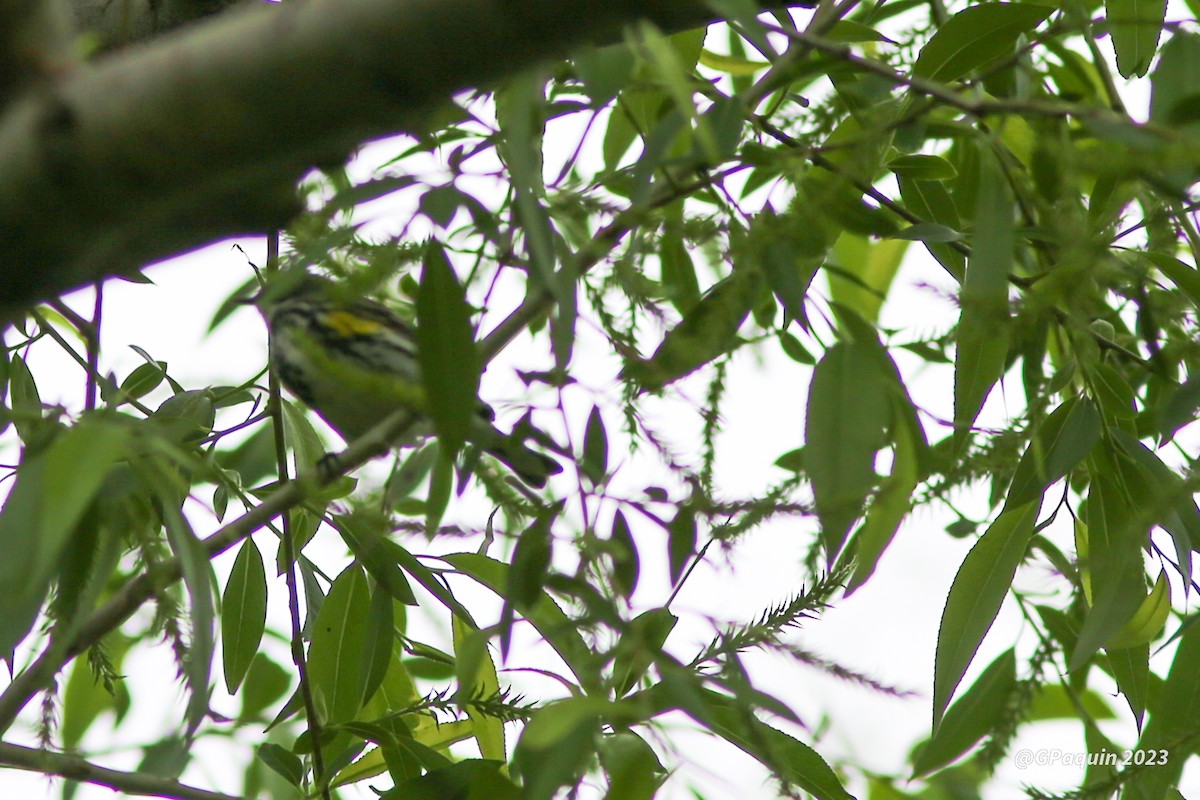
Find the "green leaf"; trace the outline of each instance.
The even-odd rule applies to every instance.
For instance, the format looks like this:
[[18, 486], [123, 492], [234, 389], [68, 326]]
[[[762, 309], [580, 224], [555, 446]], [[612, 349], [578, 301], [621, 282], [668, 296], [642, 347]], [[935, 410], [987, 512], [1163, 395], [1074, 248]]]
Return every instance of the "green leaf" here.
[[942, 617], [935, 657], [933, 707], [933, 729], [936, 735], [949, 701], [996, 617], [1030, 541], [1040, 502], [1031, 502], [1002, 513], [974, 545], [960, 567], [951, 586]]
[[393, 599], [406, 605], [416, 606], [417, 602], [410, 586], [394, 557], [394, 551], [388, 548], [385, 537], [368, 519], [353, 515], [347, 515], [339, 518], [336, 528], [349, 549], [368, 572]]
[[891, 475], [885, 479], [872, 501], [863, 524], [854, 536], [853, 545], [855, 568], [844, 593], [847, 597], [866, 582], [875, 569], [883, 553], [891, 542], [910, 507], [911, 495], [919, 480], [918, 447], [917, 438], [907, 425], [900, 425], [895, 432], [895, 451]]
[[214, 654], [215, 616], [213, 590], [215, 584], [208, 555], [178, 506], [171, 504], [171, 487], [159, 486], [158, 500], [162, 508], [167, 541], [178, 560], [190, 601], [190, 649], [183, 665], [183, 674], [190, 692], [186, 718], [186, 733], [190, 737], [207, 716], [212, 662]]
[[628, 45], [621, 44], [600, 48], [589, 46], [580, 47], [573, 52], [573, 61], [576, 71], [583, 83], [586, 92], [594, 108], [600, 108], [606, 105], [622, 91], [631, 79], [636, 61]]
[[1014, 650], [1010, 649], [1003, 653], [988, 666], [968, 691], [949, 708], [935, 734], [915, 755], [913, 769], [914, 778], [933, 772], [957, 759], [998, 725], [1007, 708], [1016, 684], [1016, 662]]
[[1153, 75], [1150, 109], [1150, 120], [1156, 124], [1171, 127], [1180, 127], [1194, 133], [1194, 124], [1197, 120], [1197, 106], [1200, 101], [1200, 88], [1196, 85], [1195, 76], [1200, 68], [1200, 36], [1193, 32], [1181, 31], [1172, 36], [1163, 49], [1162, 55]]
[[1128, 622], [1145, 599], [1145, 583], [1141, 549], [1147, 542], [1150, 521], [1135, 513], [1139, 498], [1152, 498], [1154, 493], [1146, 475], [1121, 452], [1107, 448], [1099, 448], [1089, 457], [1089, 472], [1092, 478], [1086, 509], [1087, 552], [1086, 561], [1091, 587], [1091, 603], [1069, 662], [1070, 670], [1078, 669]]
[[247, 538], [243, 543], [234, 562], [222, 601], [222, 645], [223, 667], [227, 691], [231, 694], [236, 693], [259, 648], [266, 621], [267, 589], [265, 571], [262, 555], [252, 538]]
[[618, 510], [614, 515], [612, 529], [609, 540], [611, 546], [612, 570], [612, 579], [615, 589], [619, 595], [627, 599], [632, 595], [637, 586], [640, 570], [640, 561], [636, 545], [624, 514]]
[[544, 288], [557, 294], [555, 275], [555, 237], [550, 218], [541, 200], [545, 192], [542, 175], [543, 165], [542, 151], [546, 111], [546, 78], [536, 70], [529, 70], [511, 79], [496, 96], [496, 111], [503, 137], [499, 151], [509, 171], [515, 192], [514, 208], [524, 234], [531, 264], [531, 276]]
[[1040, 498], [1048, 486], [1062, 478], [1088, 455], [1100, 437], [1100, 418], [1093, 403], [1087, 398], [1071, 397], [1064, 401], [1041, 423], [1016, 468], [1005, 504], [1005, 509], [1014, 508]]
[[[1007, 278], [1014, 259], [1014, 236], [1011, 203], [1006, 182], [994, 158], [985, 153], [982, 161], [977, 207], [977, 220], [971, 258], [967, 266], [960, 298], [962, 309], [959, 320], [955, 361], [954, 420], [957, 442], [963, 444], [990, 391], [1003, 372], [1008, 351], [1009, 325], [1008, 290]], [[996, 6], [976, 6], [982, 9]]]
[[853, 800], [835, 773], [818, 753], [800, 741], [760, 721], [738, 701], [703, 688], [697, 688], [695, 694], [699, 702], [683, 709], [710, 730], [754, 757], [770, 769], [778, 773], [786, 783], [794, 784], [820, 800]]
[[825, 258], [827, 246], [822, 226], [803, 224], [803, 204], [798, 204], [787, 215], [776, 215], [769, 209], [753, 217], [747, 232], [747, 248], [760, 265], [772, 291], [791, 317], [806, 327], [807, 323], [804, 301], [816, 271]]
[[601, 412], [598, 406], [594, 406], [588, 418], [585, 430], [581, 468], [584, 474], [595, 484], [599, 484], [603, 482], [607, 474], [608, 468], [608, 441]]
[[447, 800], [451, 798], [467, 800], [521, 800], [524, 796], [506, 775], [504, 759], [467, 759], [456, 763], [430, 769], [424, 774], [419, 774], [397, 783], [394, 788], [380, 794], [380, 800]]
[[[1194, 306], [1200, 309], [1200, 271], [1169, 254], [1152, 252], [1143, 254], [1144, 258], [1150, 262], [1188, 296]], [[1200, 69], [1200, 52], [1198, 52], [1197, 69]]]
[[505, 597], [517, 607], [525, 607], [536, 602], [548, 577], [553, 554], [553, 540], [551, 527], [563, 505], [557, 504], [542, 512], [519, 536], [508, 572]]
[[428, 399], [428, 409], [444, 453], [452, 455], [462, 447], [479, 408], [478, 391], [481, 368], [479, 354], [473, 339], [470, 308], [445, 252], [439, 244], [431, 242], [426, 248], [422, 263], [420, 287], [416, 303], [418, 323], [416, 333], [422, 380]]
[[852, 523], [861, 513], [865, 500], [875, 483], [874, 463], [876, 452], [885, 444], [890, 408], [888, 388], [867, 344], [843, 341], [830, 348], [815, 368], [809, 392], [804, 463], [812, 482], [822, 541], [828, 559], [832, 562], [840, 551]]
[[[923, 219], [955, 231], [962, 231], [962, 223], [953, 197], [942, 182], [931, 180], [917, 180], [900, 173], [898, 180], [901, 197], [908, 209]], [[942, 242], [923, 240], [929, 252], [952, 277], [961, 283], [966, 267], [966, 257], [959, 251]]]
[[676, 327], [669, 331], [651, 358], [630, 364], [626, 373], [651, 390], [657, 390], [687, 375], [730, 351], [736, 339], [738, 330], [748, 315], [758, 296], [758, 274], [736, 269], [730, 276], [713, 286]]
[[[592, 650], [581, 636], [577, 624], [561, 610], [548, 593], [542, 591], [534, 605], [515, 609], [531, 623], [559, 655], [579, 681], [586, 686], [596, 683], [592, 678], [594, 657]], [[507, 584], [508, 565], [486, 556], [475, 553], [459, 553], [446, 556], [442, 559], [461, 572], [503, 597]]]
[[[1200, 625], [1195, 624], [1197, 617], [1191, 616], [1181, 623], [1182, 635], [1169, 672], [1155, 701], [1150, 704], [1150, 720], [1137, 746], [1140, 750], [1168, 751], [1168, 757], [1155, 765], [1136, 770], [1126, 788], [1126, 796], [1134, 798], [1163, 798], [1168, 788], [1178, 782], [1188, 755], [1194, 747], [1196, 731], [1196, 720], [1200, 718]], [[1180, 747], [1185, 741], [1189, 746]]]
[[39, 547], [48, 561], [64, 546], [115, 464], [125, 456], [129, 442], [129, 430], [124, 426], [92, 418], [84, 420], [60, 434], [45, 453], [45, 486], [37, 516], [40, 540]]
[[897, 157], [886, 163], [887, 168], [897, 175], [913, 181], [940, 181], [952, 179], [957, 175], [957, 171], [952, 163], [939, 156], [920, 154], [910, 154]]
[[360, 565], [352, 563], [334, 581], [319, 611], [312, 630], [308, 661], [308, 675], [319, 710], [323, 711], [322, 719], [330, 724], [353, 720], [364, 702], [364, 680], [366, 676], [362, 667], [370, 643], [366, 640], [367, 620], [370, 608], [370, 593], [365, 573]]
[[117, 396], [120, 402], [127, 402], [131, 399], [137, 399], [147, 394], [163, 382], [166, 376], [167, 362], [158, 362], [154, 363], [144, 363], [135, 368], [120, 385], [120, 392]]
[[1142, 77], [1147, 73], [1155, 53], [1162, 30], [1167, 6], [1166, 0], [1105, 0], [1106, 15], [1115, 52], [1118, 72], [1125, 78]]
[[271, 743], [266, 743], [259, 746], [257, 753], [258, 758], [271, 769], [297, 788], [301, 786], [305, 772], [302, 762], [295, 754], [279, 745]]
[[834, 245], [833, 252], [842, 273], [830, 273], [829, 282], [832, 299], [854, 310], [868, 322], [876, 322], [883, 303], [887, 296], [908, 247], [908, 241], [898, 237], [896, 230], [888, 233], [892, 238], [881, 241], [870, 241], [867, 237], [848, 233], [843, 234]]
[[600, 762], [608, 778], [609, 785], [603, 800], [651, 800], [666, 778], [667, 772], [652, 748], [636, 733], [624, 731], [604, 736], [599, 747]]
[[[474, 735], [483, 758], [504, 762], [507, 758], [503, 719], [485, 714], [469, 700], [494, 699], [501, 693], [495, 664], [487, 647], [487, 636], [456, 617], [452, 620], [458, 684], [457, 702], [464, 707], [468, 717], [472, 723]], [[473, 651], [474, 657], [464, 655], [467, 650]]]
[[614, 693], [617, 698], [623, 697], [644, 678], [648, 669], [663, 653], [663, 646], [679, 619], [666, 608], [655, 608], [642, 613], [630, 621], [615, 650], [612, 672], [614, 685]]
[[1118, 689], [1124, 696], [1139, 729], [1142, 725], [1149, 696], [1149, 643], [1140, 646], [1108, 650], [1109, 666]]
[[913, 76], [944, 83], [950, 83], [1001, 58], [1012, 55], [1019, 37], [1030, 32], [1045, 20], [1055, 9], [1051, 7], [1025, 3], [990, 3], [969, 7], [953, 16], [941, 25], [922, 49], [913, 68]]
[[694, 513], [690, 508], [682, 507], [667, 527], [668, 539], [669, 572], [672, 585], [677, 584], [696, 551], [697, 535], [697, 527]]
[[518, 742], [513, 758], [513, 766], [524, 782], [524, 800], [551, 800], [562, 786], [573, 785], [585, 771], [596, 750], [596, 739], [599, 733], [601, 715], [609, 711], [611, 705], [602, 699], [590, 697], [573, 697], [543, 706], [527, 723]]

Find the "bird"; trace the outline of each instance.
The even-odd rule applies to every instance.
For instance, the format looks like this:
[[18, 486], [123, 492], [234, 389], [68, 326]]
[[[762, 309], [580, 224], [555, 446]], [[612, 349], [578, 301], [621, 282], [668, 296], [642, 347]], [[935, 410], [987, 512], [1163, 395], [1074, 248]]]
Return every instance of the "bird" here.
[[[410, 427], [405, 444], [433, 434], [412, 327], [397, 313], [378, 301], [356, 295], [346, 287], [306, 270], [283, 274], [248, 301], [256, 306], [266, 321], [269, 333], [269, 363], [282, 384], [348, 442], [358, 438], [401, 407], [414, 412], [417, 422]], [[509, 467], [522, 481], [536, 488], [544, 487], [549, 477], [563, 470], [557, 461], [528, 447], [520, 437], [502, 432], [494, 426], [492, 408], [481, 402], [466, 439]]]

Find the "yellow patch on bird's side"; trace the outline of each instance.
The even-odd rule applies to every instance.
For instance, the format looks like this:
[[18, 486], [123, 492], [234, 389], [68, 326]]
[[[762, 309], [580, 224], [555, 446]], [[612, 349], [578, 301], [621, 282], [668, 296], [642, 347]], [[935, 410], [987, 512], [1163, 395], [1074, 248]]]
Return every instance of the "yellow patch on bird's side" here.
[[376, 321], [363, 318], [346, 311], [333, 311], [324, 316], [323, 322], [337, 333], [344, 336], [367, 334], [375, 333], [382, 328], [382, 324]]

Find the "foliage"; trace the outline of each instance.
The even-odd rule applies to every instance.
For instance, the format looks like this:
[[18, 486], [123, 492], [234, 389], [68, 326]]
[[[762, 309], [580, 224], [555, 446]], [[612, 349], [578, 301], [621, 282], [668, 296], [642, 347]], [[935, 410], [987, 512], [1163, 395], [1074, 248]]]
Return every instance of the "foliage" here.
[[[463, 96], [364, 183], [331, 166], [302, 186], [311, 210], [293, 221], [267, 271], [308, 264], [416, 318], [436, 427], [451, 437], [400, 450], [387, 473], [354, 471], [401, 429], [394, 421], [330, 461], [307, 415], [262, 375], [226, 386], [181, 386], [148, 346], [144, 364], [119, 381], [99, 369], [102, 294], [90, 319], [60, 301], [32, 311], [5, 336], [3, 425], [20, 451], [0, 521], [7, 557], [0, 565], [0, 649], [16, 672], [0, 700], [0, 729], [40, 694], [39, 735], [46, 746], [75, 751], [106, 710], [118, 725], [141, 685], [125, 677], [134, 643], [162, 642], [173, 654], [188, 700], [177, 730], [145, 747], [141, 770], [103, 778], [122, 789], [148, 777], [162, 796], [205, 796], [178, 782], [197, 736], [228, 740], [245, 766], [244, 796], [329, 796], [380, 786], [384, 797], [550, 798], [588, 786], [612, 798], [647, 798], [679, 790], [669, 730], [681, 720], [761, 762], [782, 794], [825, 798], [978, 796], [1021, 734], [1046, 719], [1071, 720], [1092, 752], [1143, 754], [1082, 769], [1070, 797], [1172, 798], [1200, 734], [1200, 634], [1191, 623], [1191, 555], [1200, 539], [1191, 425], [1200, 403], [1196, 310], [1200, 305], [1200, 239], [1191, 191], [1200, 157], [1197, 121], [1199, 39], [1190, 20], [1166, 23], [1163, 3], [844, 3], [760, 14], [750, 1], [712, 0], [724, 24], [670, 35], [643, 23], [614, 46], [585, 48], [496, 88]], [[885, 695], [902, 692], [796, 642], [796, 628], [870, 582], [916, 512], [950, 513], [946, 539], [973, 540], [946, 595], [931, 677], [932, 727], [903, 774], [872, 775], [821, 741], [819, 726], [762, 688], [752, 655], [761, 651]], [[780, 520], [807, 543], [793, 594], [748, 619], [717, 620], [705, 645], [678, 634], [695, 613], [675, 600], [701, 565], [727, 553], [737, 582], [739, 544]], [[729, 373], [748, 352], [808, 381], [804, 418], [771, 419], [772, 476], [740, 498], [724, 486], [723, 414], [739, 392]], [[534, 356], [521, 372], [520, 432], [567, 468], [541, 492], [462, 444], [479, 367], [527, 332]], [[87, 369], [86, 392], [67, 408], [46, 403], [33, 343], [50, 339]], [[517, 692], [505, 672], [532, 631], [548, 646], [536, 666], [544, 693]], [[987, 665], [980, 650], [1006, 602], [1024, 617], [1024, 632]], [[390, 235], [371, 230], [359, 208], [382, 198], [412, 211]], [[945, 320], [912, 318], [909, 281], [954, 300]], [[1119, 80], [1150, 95], [1148, 123], [1128, 112]], [[915, 402], [919, 378], [953, 385], [941, 405]], [[234, 716], [213, 712], [217, 685], [241, 705]], [[33, 768], [95, 781], [48, 756]], [[1023, 589], [1032, 574], [1051, 577], [1049, 588]], [[0, 748], [0, 763], [22, 764], [20, 751]], [[312, 545], [336, 535], [338, 553]], [[699, 433], [680, 442], [677, 420]], [[662, 564], [669, 586], [647, 577]], [[591, 368], [619, 362], [618, 377]]]

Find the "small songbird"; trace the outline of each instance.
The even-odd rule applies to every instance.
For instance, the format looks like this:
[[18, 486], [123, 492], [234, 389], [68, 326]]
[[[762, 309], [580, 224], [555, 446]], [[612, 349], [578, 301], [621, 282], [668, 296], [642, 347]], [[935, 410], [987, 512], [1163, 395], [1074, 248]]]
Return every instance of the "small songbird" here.
[[[409, 440], [433, 434], [433, 427], [425, 416], [427, 405], [413, 330], [398, 314], [377, 301], [359, 297], [332, 281], [307, 273], [285, 275], [252, 300], [266, 319], [270, 335], [270, 364], [283, 385], [306, 405], [315, 411], [348, 442], [362, 435], [401, 407], [418, 414], [418, 422], [409, 429]], [[556, 461], [529, 448], [519, 437], [499, 431], [492, 423], [492, 409], [481, 403], [467, 440], [501, 461], [529, 485], [543, 488], [549, 476], [563, 471]]]

